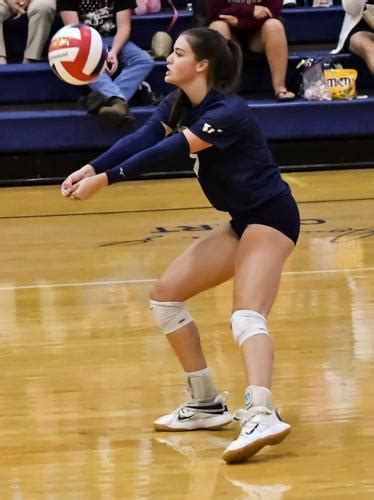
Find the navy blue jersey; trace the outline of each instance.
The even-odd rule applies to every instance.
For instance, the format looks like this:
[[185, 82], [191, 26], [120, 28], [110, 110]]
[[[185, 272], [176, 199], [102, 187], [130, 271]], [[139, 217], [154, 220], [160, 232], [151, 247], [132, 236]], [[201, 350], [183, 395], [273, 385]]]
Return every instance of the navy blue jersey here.
[[[201, 139], [211, 144], [212, 147], [191, 155], [191, 165], [195, 172], [203, 190], [212, 205], [219, 210], [231, 212], [238, 212], [247, 211], [264, 203], [273, 198], [290, 194], [290, 189], [287, 183], [282, 180], [278, 167], [276, 166], [256, 118], [244, 99], [234, 95], [223, 95], [211, 90], [198, 106], [193, 107], [188, 99], [185, 100], [185, 112], [181, 128], [185, 127]], [[151, 120], [159, 120], [167, 124], [169, 116], [173, 97], [173, 93], [168, 96], [160, 103]]]

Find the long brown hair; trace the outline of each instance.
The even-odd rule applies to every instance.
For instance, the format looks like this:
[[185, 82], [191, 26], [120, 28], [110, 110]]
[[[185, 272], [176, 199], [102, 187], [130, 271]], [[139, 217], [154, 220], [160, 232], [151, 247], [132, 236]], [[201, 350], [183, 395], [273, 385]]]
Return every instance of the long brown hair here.
[[[234, 42], [225, 38], [219, 32], [206, 28], [192, 28], [181, 33], [187, 40], [194, 54], [197, 61], [208, 60], [208, 72], [207, 79], [208, 87], [217, 91], [223, 94], [233, 93], [238, 88], [240, 81], [242, 69], [242, 55], [241, 48]], [[174, 96], [172, 106], [169, 118], [169, 125], [173, 128], [177, 127], [183, 118], [183, 108], [184, 94], [181, 89], [176, 89]]]

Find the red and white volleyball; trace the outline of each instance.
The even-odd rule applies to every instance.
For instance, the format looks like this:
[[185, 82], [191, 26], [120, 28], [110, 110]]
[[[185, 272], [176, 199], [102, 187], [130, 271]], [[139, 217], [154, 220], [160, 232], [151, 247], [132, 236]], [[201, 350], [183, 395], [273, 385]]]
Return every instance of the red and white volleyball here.
[[85, 85], [92, 82], [98, 78], [105, 67], [105, 63], [107, 56], [107, 52], [100, 35], [96, 30], [86, 25], [81, 24], [77, 25], [67, 25], [62, 28], [52, 37], [48, 51], [48, 58], [51, 68], [58, 77], [69, 84], [78, 85]]

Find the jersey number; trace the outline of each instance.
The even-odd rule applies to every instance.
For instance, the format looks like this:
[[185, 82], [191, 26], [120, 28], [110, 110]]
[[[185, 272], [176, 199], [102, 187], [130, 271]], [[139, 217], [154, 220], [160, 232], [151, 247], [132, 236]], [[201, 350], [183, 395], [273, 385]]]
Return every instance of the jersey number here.
[[194, 160], [194, 162], [193, 171], [194, 171], [196, 176], [199, 177], [199, 169], [200, 167], [198, 155], [195, 153], [191, 153], [190, 156], [190, 158]]

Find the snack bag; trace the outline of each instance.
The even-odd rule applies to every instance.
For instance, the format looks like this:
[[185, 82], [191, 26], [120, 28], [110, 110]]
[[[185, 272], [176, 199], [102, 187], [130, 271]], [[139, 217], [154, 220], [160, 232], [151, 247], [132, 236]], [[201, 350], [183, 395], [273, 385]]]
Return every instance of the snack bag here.
[[356, 87], [357, 71], [354, 69], [324, 69], [324, 77], [331, 95], [332, 99], [354, 99], [356, 96]]
[[296, 69], [301, 69], [302, 77], [302, 94], [305, 99], [310, 100], [331, 100], [332, 98], [327, 85], [323, 72], [323, 61], [311, 58], [309, 58], [299, 62]]

